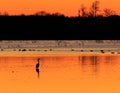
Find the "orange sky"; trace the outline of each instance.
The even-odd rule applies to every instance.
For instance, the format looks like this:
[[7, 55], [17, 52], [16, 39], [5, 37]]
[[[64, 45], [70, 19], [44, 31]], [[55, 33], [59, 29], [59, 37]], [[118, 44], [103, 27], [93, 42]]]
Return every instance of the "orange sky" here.
[[[2, 13], [6, 11], [7, 12], [11, 15], [12, 14], [23, 14], [21, 13], [28, 14], [32, 14], [36, 12], [44, 10], [44, 11], [52, 13], [57, 12], [64, 14], [67, 16], [77, 16], [78, 12], [79, 7], [80, 9], [81, 4], [83, 4], [88, 7], [89, 7], [94, 0], [0, 0], [0, 10]], [[109, 8], [115, 10], [117, 13], [118, 15], [120, 12], [120, 0], [99, 0], [100, 2], [100, 9], [102, 10], [104, 8]]]

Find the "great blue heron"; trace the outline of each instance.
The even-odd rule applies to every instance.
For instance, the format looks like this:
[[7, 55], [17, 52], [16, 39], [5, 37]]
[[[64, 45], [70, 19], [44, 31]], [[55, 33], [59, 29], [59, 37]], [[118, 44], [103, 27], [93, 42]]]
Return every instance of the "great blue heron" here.
[[40, 63], [39, 62], [40, 62], [40, 58], [38, 58], [38, 62], [36, 65], [36, 71], [38, 74], [38, 79], [39, 77], [39, 67]]
[[36, 65], [36, 69], [39, 69], [40, 62], [39, 64], [40, 61], [40, 58], [38, 58], [38, 63]]

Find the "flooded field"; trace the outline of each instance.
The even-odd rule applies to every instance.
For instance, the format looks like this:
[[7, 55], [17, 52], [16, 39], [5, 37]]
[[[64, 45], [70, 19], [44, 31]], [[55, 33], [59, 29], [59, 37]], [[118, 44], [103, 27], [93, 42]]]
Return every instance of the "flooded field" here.
[[73, 56], [40, 56], [40, 65], [39, 70], [36, 70], [35, 65], [36, 67], [38, 57], [33, 57], [29, 56], [25, 57], [8, 57], [10, 56], [4, 57], [0, 57], [0, 93], [120, 93], [120, 56], [107, 56], [109, 55], [103, 56], [83, 56], [75, 55], [77, 56], [71, 55]]

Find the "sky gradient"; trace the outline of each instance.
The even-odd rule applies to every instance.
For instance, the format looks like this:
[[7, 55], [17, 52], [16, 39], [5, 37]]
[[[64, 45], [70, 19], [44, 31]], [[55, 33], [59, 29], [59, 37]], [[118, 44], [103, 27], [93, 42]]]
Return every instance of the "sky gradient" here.
[[[51, 13], [53, 13], [58, 12], [63, 14], [67, 16], [77, 16], [78, 12], [79, 7], [80, 9], [81, 4], [84, 4], [89, 10], [89, 8], [91, 4], [94, 0], [0, 0], [0, 11], [1, 13], [6, 12], [7, 12], [11, 15], [17, 14], [15, 15], [22, 14], [33, 14], [39, 11], [45, 11]], [[118, 15], [119, 13], [120, 15], [120, 0], [99, 0], [100, 2], [100, 8], [101, 12], [104, 8], [109, 8], [116, 11]]]

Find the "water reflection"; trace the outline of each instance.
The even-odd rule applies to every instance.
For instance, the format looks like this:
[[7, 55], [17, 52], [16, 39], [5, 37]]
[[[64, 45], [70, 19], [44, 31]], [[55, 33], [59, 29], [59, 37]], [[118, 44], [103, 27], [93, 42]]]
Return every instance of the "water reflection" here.
[[38, 79], [39, 77], [39, 71], [40, 73], [39, 69], [36, 69], [37, 75], [38, 73]]
[[[119, 75], [120, 69], [120, 57], [118, 56], [81, 56], [77, 55], [79, 56], [46, 56], [41, 56], [42, 61], [42, 63], [40, 59], [40, 65], [38, 69], [35, 68], [38, 57], [0, 57], [0, 83], [1, 81], [0, 89], [0, 93], [8, 93], [8, 91], [11, 93], [41, 93], [69, 93], [116, 93], [120, 93], [120, 73]], [[37, 72], [37, 77], [36, 75]]]
[[82, 56], [82, 65], [88, 65], [86, 64], [93, 65], [97, 65], [97, 56]]

